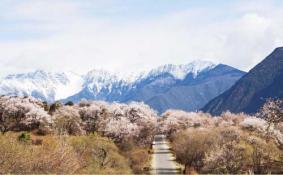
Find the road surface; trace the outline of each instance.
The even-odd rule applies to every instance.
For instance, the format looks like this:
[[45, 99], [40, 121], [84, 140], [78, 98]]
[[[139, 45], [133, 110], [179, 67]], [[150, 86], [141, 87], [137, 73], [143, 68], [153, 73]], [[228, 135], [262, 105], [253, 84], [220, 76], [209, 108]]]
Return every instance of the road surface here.
[[154, 139], [153, 145], [152, 164], [152, 169], [151, 173], [154, 174], [180, 174], [181, 170], [178, 168], [171, 151], [169, 148], [168, 143], [164, 135], [156, 135]]

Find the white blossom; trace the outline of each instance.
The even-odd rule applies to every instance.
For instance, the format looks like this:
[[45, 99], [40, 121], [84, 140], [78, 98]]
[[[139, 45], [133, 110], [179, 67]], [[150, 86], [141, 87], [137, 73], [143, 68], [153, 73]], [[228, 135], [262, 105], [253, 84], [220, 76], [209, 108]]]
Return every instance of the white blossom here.
[[255, 117], [248, 117], [244, 119], [240, 124], [240, 126], [244, 128], [245, 129], [253, 130], [256, 131], [256, 130], [258, 131], [265, 132], [268, 125], [266, 121], [262, 119]]

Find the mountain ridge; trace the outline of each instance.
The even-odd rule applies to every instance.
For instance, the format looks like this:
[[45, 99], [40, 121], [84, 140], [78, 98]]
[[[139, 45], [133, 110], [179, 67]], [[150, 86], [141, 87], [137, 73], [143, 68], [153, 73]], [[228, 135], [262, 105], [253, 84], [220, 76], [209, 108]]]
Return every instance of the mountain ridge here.
[[277, 48], [262, 61], [258, 64], [245, 75], [233, 86], [228, 90], [222, 94], [210, 101], [203, 109], [203, 111], [213, 113], [211, 114], [218, 115], [227, 110], [237, 113], [238, 112], [255, 113], [263, 104], [268, 98], [283, 98], [283, 92], [282, 87], [283, 83], [283, 47]]
[[[142, 101], [161, 112], [172, 107], [185, 110], [196, 110], [202, 107], [203, 103], [230, 87], [236, 80], [245, 73], [229, 66], [221, 64], [215, 64], [211, 62], [198, 60], [187, 64], [180, 65], [166, 64], [142, 73], [138, 73], [123, 77], [105, 70], [95, 69], [90, 71], [84, 75], [72, 75], [77, 78], [73, 78], [71, 73], [53, 73], [40, 70], [24, 74], [9, 75], [0, 81], [0, 94], [9, 95], [31, 95], [44, 101], [51, 102], [58, 100], [65, 102], [70, 101], [79, 102], [82, 98], [93, 100], [102, 100], [112, 102], [120, 102], [127, 103], [131, 101]], [[192, 88], [202, 83], [206, 83], [207, 88], [213, 88], [214, 92], [207, 95], [199, 95], [198, 89]], [[219, 88], [212, 82], [208, 83], [204, 81], [209, 79], [207, 76], [215, 79], [219, 82]], [[225, 81], [217, 80], [217, 76], [223, 76], [223, 74], [227, 74]], [[183, 93], [192, 97], [183, 97], [182, 94]], [[193, 99], [189, 98], [201, 98], [201, 100]], [[158, 104], [158, 101], [162, 102], [164, 105]], [[217, 74], [217, 70], [221, 70], [220, 73]], [[234, 72], [236, 76], [230, 76]], [[191, 101], [202, 101], [198, 103]], [[197, 87], [204, 90], [201, 86]], [[230, 72], [224, 71], [230, 69]], [[188, 90], [189, 92], [184, 92]]]

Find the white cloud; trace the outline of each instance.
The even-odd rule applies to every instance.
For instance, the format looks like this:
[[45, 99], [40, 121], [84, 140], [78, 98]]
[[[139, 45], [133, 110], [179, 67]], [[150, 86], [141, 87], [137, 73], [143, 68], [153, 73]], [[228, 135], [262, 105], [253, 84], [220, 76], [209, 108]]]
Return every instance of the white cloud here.
[[[5, 8], [0, 15], [0, 24], [6, 28], [0, 36], [0, 74], [5, 74], [15, 72], [29, 71], [35, 69], [45, 69], [53, 71], [71, 70], [82, 73], [94, 68], [104, 68], [110, 70], [126, 72], [147, 69], [163, 64], [170, 63], [178, 64], [187, 63], [195, 59], [204, 59], [231, 65], [245, 70], [249, 69], [260, 61], [276, 47], [283, 44], [283, 35], [281, 31], [283, 24], [282, 18], [283, 14], [281, 7], [274, 5], [273, 1], [237, 1], [230, 4], [229, 9], [224, 10], [219, 7], [189, 7], [185, 9], [175, 10], [160, 14], [143, 17], [132, 16], [125, 11], [126, 7], [122, 6], [120, 10], [117, 6], [109, 6], [116, 1], [109, 1], [105, 4], [101, 1], [61, 1], [38, 1], [20, 2], [13, 4], [6, 2], [2, 4]], [[33, 37], [36, 32], [40, 36]], [[23, 35], [28, 36], [21, 40]], [[100, 12], [105, 10], [105, 14]], [[6, 39], [1, 39], [3, 35]]]

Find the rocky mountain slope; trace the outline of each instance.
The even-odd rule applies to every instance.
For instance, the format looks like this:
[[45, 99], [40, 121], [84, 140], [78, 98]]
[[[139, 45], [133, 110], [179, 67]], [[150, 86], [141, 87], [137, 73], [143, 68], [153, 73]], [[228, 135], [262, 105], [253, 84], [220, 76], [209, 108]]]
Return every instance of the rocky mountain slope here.
[[208, 103], [203, 109], [205, 112], [209, 112], [216, 115], [228, 110], [236, 113], [240, 112], [253, 113], [257, 112], [258, 110], [268, 98], [283, 98], [283, 47], [276, 48], [276, 49], [260, 63], [251, 70], [243, 77], [233, 86], [228, 90]]

